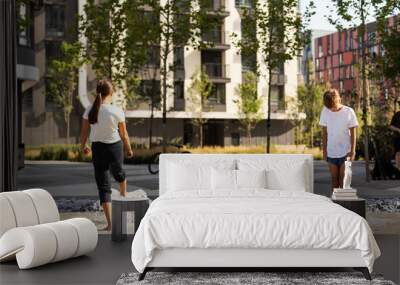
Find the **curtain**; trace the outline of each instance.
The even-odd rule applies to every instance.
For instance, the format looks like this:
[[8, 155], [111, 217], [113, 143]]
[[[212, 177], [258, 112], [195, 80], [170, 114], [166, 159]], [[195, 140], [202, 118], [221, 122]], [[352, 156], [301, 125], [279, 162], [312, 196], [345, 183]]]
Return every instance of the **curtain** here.
[[16, 67], [16, 19], [15, 0], [0, 0], [0, 147], [1, 151], [0, 156], [0, 191], [12, 191], [16, 190], [16, 180], [18, 152], [18, 147], [17, 142], [18, 138], [17, 109], [17, 90]]

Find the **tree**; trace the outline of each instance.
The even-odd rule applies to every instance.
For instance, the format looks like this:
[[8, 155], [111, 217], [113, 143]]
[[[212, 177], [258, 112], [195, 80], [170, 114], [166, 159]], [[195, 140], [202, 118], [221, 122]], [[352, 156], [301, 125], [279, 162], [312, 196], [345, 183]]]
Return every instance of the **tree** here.
[[174, 50], [174, 47], [183, 47], [189, 45], [196, 48], [206, 45], [201, 40], [201, 33], [214, 27], [218, 22], [217, 20], [219, 11], [214, 11], [213, 17], [205, 7], [207, 0], [194, 1], [188, 0], [167, 0], [163, 1], [153, 0], [137, 0], [132, 9], [136, 10], [146, 8], [146, 11], [151, 12], [159, 22], [151, 29], [151, 39], [144, 34], [143, 44], [149, 44], [149, 42], [154, 46], [159, 46], [160, 50], [160, 61], [161, 93], [163, 146], [165, 151], [166, 144], [167, 130], [166, 126], [167, 118], [167, 94], [170, 86], [168, 83], [169, 75], [174, 68], [167, 63]]
[[262, 119], [261, 106], [262, 108], [262, 99], [258, 97], [257, 90], [257, 75], [252, 72], [246, 72], [243, 77], [243, 83], [239, 85], [238, 90], [239, 99], [234, 101], [238, 108], [239, 112], [239, 119], [242, 125], [244, 126], [248, 140], [251, 142], [251, 132], [255, 127]]
[[61, 50], [61, 57], [50, 62], [47, 74], [48, 76], [46, 89], [46, 93], [58, 107], [63, 110], [63, 117], [66, 124], [66, 139], [69, 144], [70, 130], [70, 118], [73, 108], [73, 100], [77, 83], [79, 68], [83, 63], [81, 51], [82, 51], [81, 46], [79, 42], [71, 44], [63, 41], [60, 48]]
[[[364, 150], [366, 181], [370, 181], [369, 158], [369, 95], [367, 79], [368, 81], [368, 71], [367, 34], [366, 22], [375, 0], [343, 0], [341, 1], [332, 1], [333, 6], [328, 17], [328, 20], [337, 27], [339, 31], [343, 31], [344, 24], [346, 24], [357, 30], [358, 37], [358, 50], [360, 53], [361, 81], [361, 85], [362, 115], [363, 126]], [[338, 15], [336, 16], [330, 16], [332, 15]]]
[[192, 82], [189, 88], [189, 100], [190, 104], [188, 109], [192, 112], [192, 118], [193, 125], [197, 127], [199, 136], [199, 141], [200, 147], [203, 147], [203, 127], [207, 120], [203, 115], [204, 109], [207, 105], [207, 101], [209, 97], [213, 91], [213, 85], [208, 76], [206, 72], [202, 71], [196, 73], [192, 78]]
[[125, 59], [125, 44], [124, 35], [126, 27], [126, 19], [123, 7], [125, 1], [117, 0], [106, 0], [102, 1], [88, 0], [84, 7], [84, 15], [80, 16], [79, 30], [82, 35], [87, 38], [87, 46], [85, 47], [85, 55], [96, 74], [97, 78], [107, 78], [113, 82], [116, 86], [120, 86], [121, 82], [125, 78], [128, 71]]
[[318, 128], [319, 115], [323, 107], [323, 94], [325, 87], [322, 85], [316, 83], [316, 82], [312, 80], [307, 83], [298, 87], [298, 111], [305, 113], [304, 126], [305, 130], [303, 135], [307, 138], [306, 142], [310, 147], [314, 147], [315, 141], [316, 138], [320, 138], [320, 133], [318, 133], [319, 127]]
[[304, 27], [303, 23], [300, 16], [297, 12], [298, 6], [298, 0], [273, 0], [269, 1], [257, 0], [253, 0], [251, 9], [244, 9], [242, 15], [242, 34], [240, 39], [236, 33], [232, 35], [236, 46], [242, 54], [259, 54], [261, 61], [267, 68], [267, 74], [264, 74], [263, 68], [257, 63], [257, 74], [260, 76], [266, 76], [268, 80], [268, 107], [266, 131], [267, 140], [266, 151], [270, 152], [271, 107], [271, 91], [273, 84], [273, 78], [276, 78], [276, 71], [282, 67], [285, 62], [294, 58], [300, 53], [304, 43], [301, 33]]

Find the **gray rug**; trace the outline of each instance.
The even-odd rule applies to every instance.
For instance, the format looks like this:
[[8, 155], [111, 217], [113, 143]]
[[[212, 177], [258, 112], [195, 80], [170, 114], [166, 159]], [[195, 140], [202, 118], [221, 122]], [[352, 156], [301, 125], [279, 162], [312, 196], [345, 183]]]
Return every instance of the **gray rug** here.
[[366, 280], [361, 273], [355, 272], [319, 272], [319, 273], [305, 272], [215, 272], [148, 272], [144, 280], [138, 282], [138, 273], [134, 273], [122, 274], [116, 285], [137, 285], [154, 284], [161, 285], [166, 284], [175, 285], [198, 284], [227, 285], [244, 285], [248, 284], [285, 285], [311, 284], [330, 285], [356, 285], [360, 284], [377, 285], [396, 285], [392, 281], [384, 280], [381, 276], [373, 275], [373, 281]]

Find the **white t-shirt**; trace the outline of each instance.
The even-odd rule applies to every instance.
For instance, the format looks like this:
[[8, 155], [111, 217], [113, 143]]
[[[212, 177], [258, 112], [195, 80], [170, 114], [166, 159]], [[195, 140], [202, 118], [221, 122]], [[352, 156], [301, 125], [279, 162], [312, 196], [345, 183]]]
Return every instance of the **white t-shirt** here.
[[[113, 143], [117, 142], [121, 140], [118, 130], [118, 124], [125, 121], [125, 116], [123, 110], [119, 108], [108, 103], [103, 103], [100, 107], [98, 115], [98, 122], [91, 125], [89, 140], [92, 142]], [[83, 115], [84, 120], [88, 118], [89, 113], [93, 105], [90, 105], [85, 111]]]
[[358, 126], [357, 118], [353, 109], [347, 106], [343, 106], [338, 112], [334, 112], [325, 107], [323, 109], [321, 113], [319, 125], [327, 127], [327, 156], [333, 158], [338, 158], [346, 156], [351, 150], [350, 133], [349, 128], [356, 127]]

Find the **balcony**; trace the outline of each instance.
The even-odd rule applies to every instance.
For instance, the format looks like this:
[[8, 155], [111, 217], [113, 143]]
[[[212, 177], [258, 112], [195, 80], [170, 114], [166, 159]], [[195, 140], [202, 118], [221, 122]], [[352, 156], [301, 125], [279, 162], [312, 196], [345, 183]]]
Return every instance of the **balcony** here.
[[229, 11], [226, 9], [225, 4], [225, 0], [204, 0], [201, 4], [202, 8], [212, 15], [225, 17], [229, 15]]
[[273, 72], [271, 81], [272, 85], [285, 85], [287, 82], [287, 75], [278, 73], [274, 73]]
[[203, 43], [207, 45], [207, 49], [222, 50], [224, 50], [229, 49], [229, 45], [226, 41], [225, 32], [220, 30], [221, 29], [213, 29], [202, 34], [202, 39]]
[[208, 75], [210, 80], [214, 82], [218, 82], [225, 83], [223, 82], [228, 82], [231, 80], [227, 77], [227, 73], [226, 71], [228, 66], [223, 64], [217, 63], [203, 63], [202, 66], [203, 71]]

